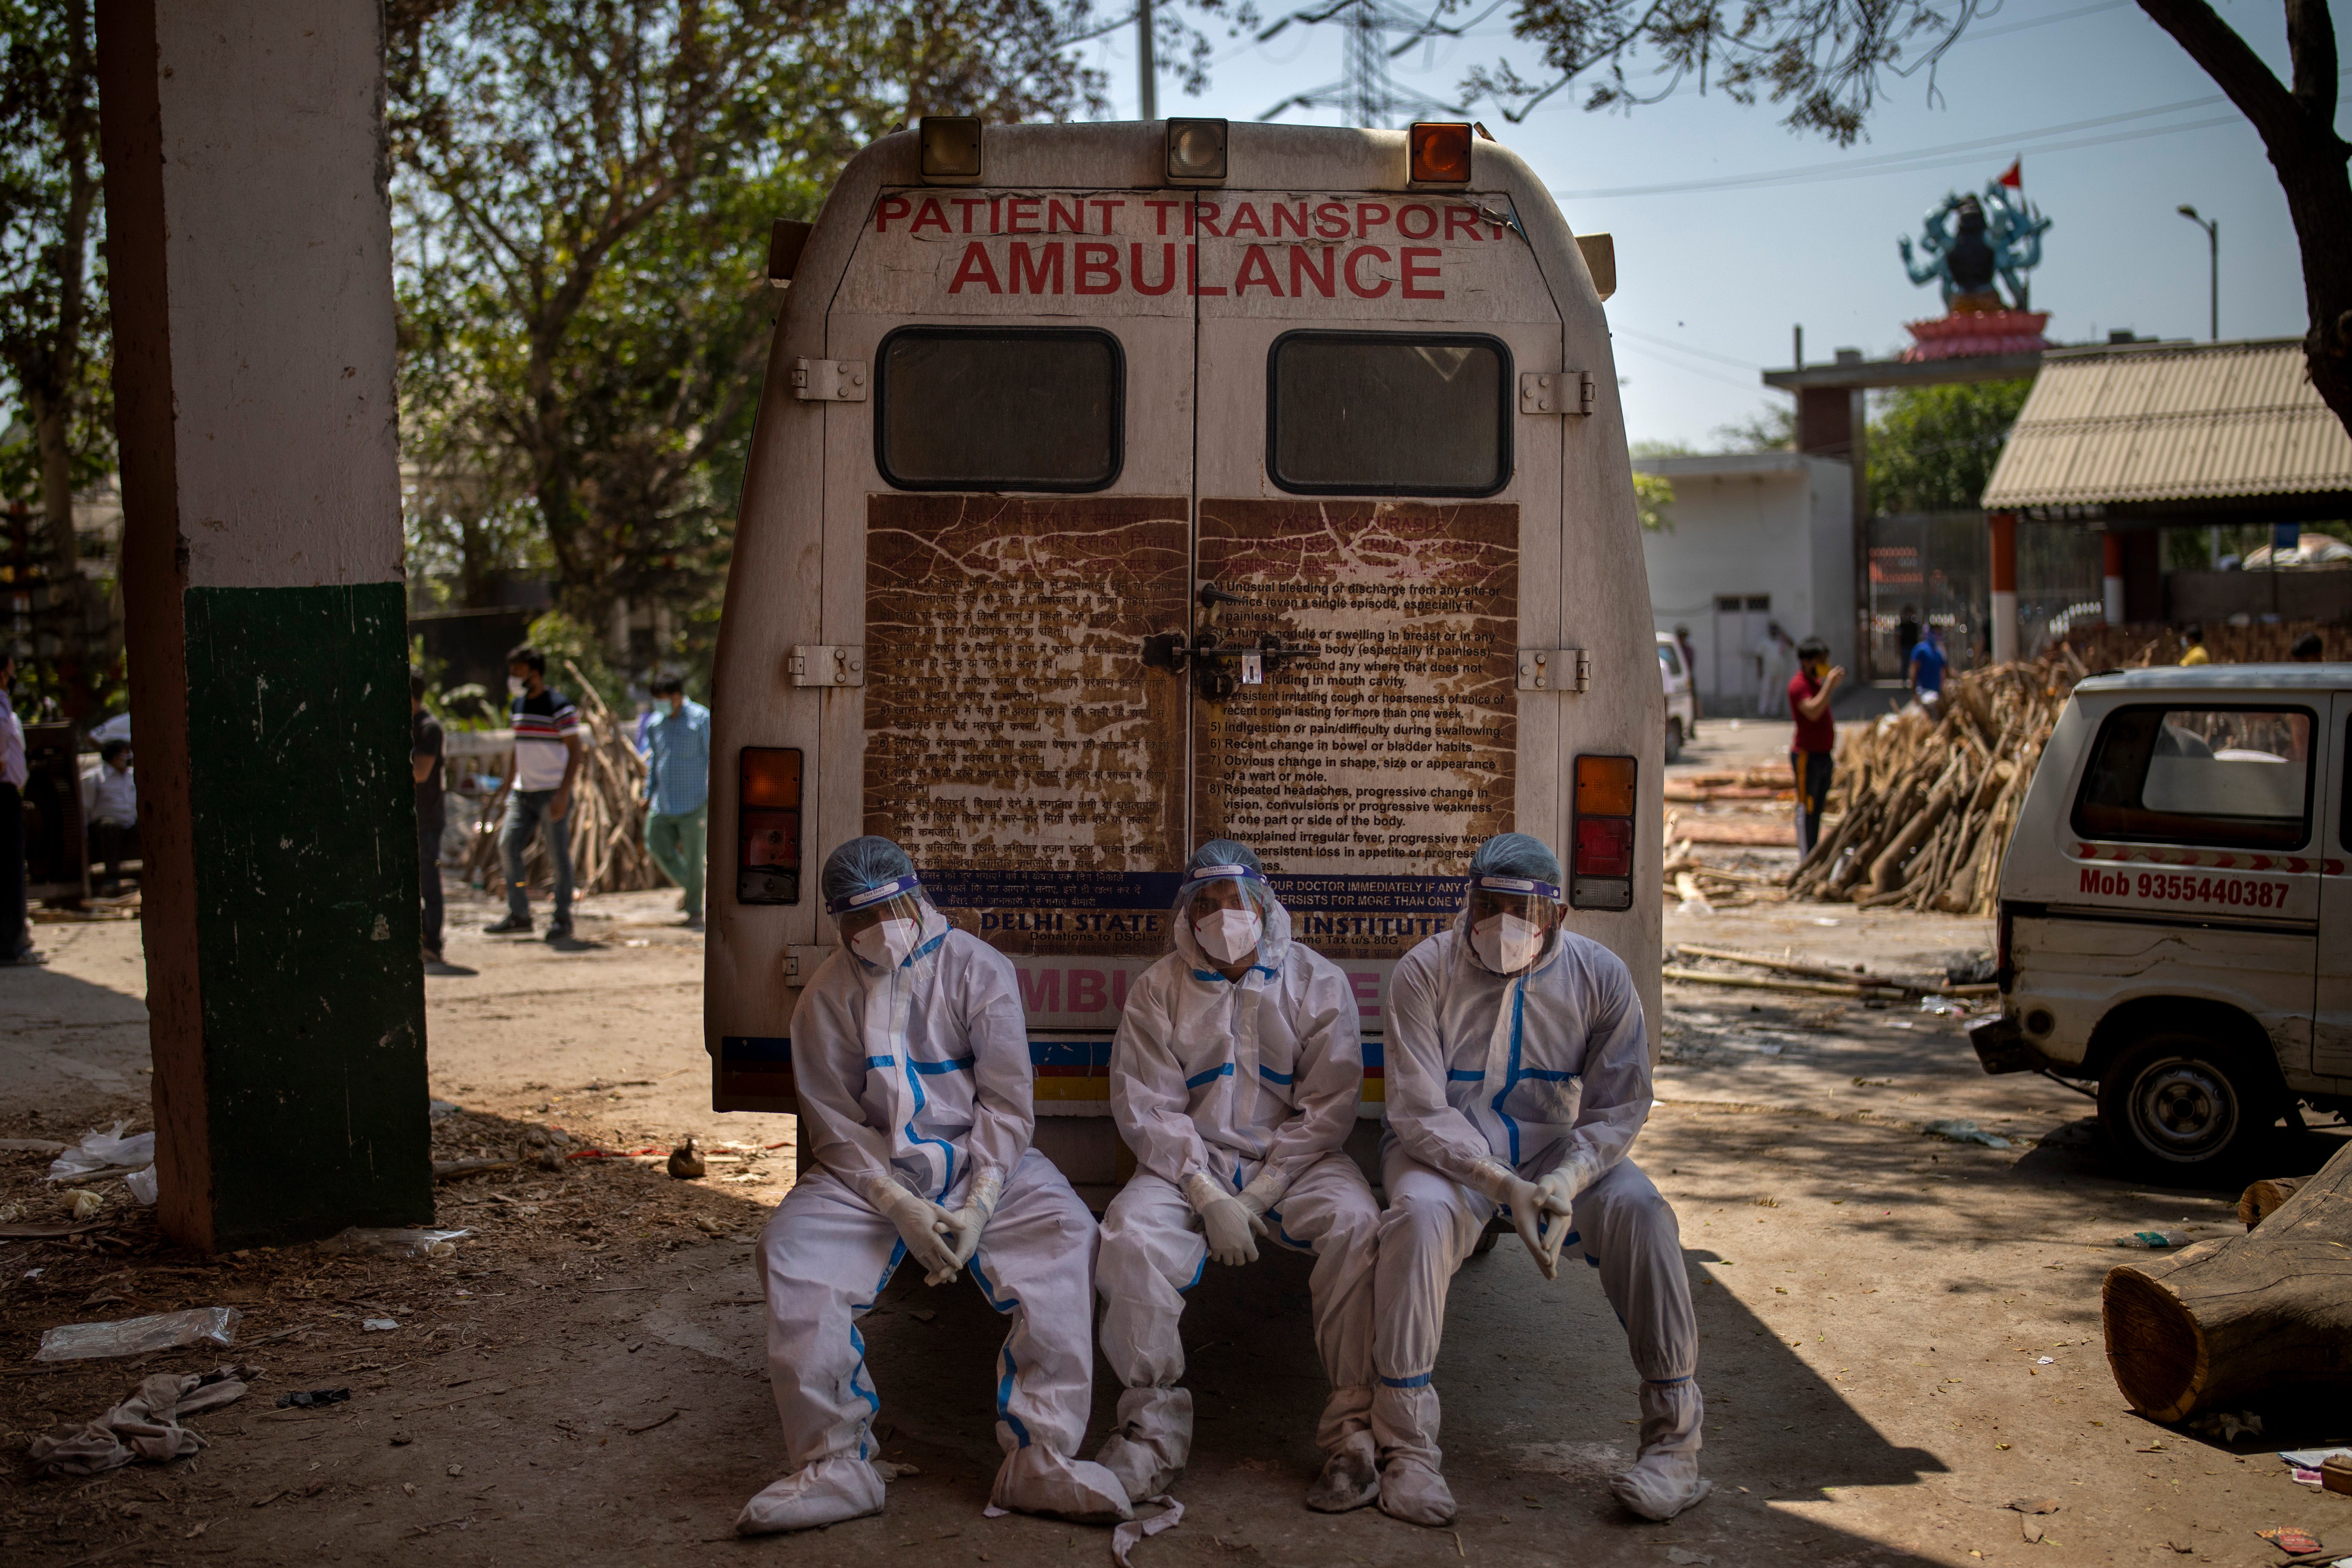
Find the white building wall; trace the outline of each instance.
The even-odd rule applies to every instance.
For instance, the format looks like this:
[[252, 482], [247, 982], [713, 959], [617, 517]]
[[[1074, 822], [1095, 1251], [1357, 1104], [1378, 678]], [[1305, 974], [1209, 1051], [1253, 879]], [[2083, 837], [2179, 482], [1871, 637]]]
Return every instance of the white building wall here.
[[[1831, 645], [1834, 660], [1852, 668], [1854, 631], [1850, 468], [1839, 461], [1779, 452], [1635, 459], [1636, 470], [1668, 478], [1676, 496], [1667, 511], [1672, 527], [1643, 535], [1655, 626], [1662, 632], [1688, 627], [1703, 708], [1715, 716], [1753, 712], [1759, 671], [1750, 651], [1767, 619], [1777, 622], [1798, 643], [1816, 635]], [[1728, 614], [1718, 606], [1727, 598], [1739, 602]]]

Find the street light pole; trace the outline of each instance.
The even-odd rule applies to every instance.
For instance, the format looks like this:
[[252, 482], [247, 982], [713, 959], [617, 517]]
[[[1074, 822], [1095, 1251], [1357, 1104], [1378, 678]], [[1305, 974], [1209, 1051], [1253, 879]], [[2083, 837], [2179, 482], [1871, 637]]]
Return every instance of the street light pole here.
[[1152, 0], [1139, 0], [1137, 15], [1139, 84], [1139, 119], [1147, 121], [1156, 120], [1156, 66], [1154, 47]]
[[2206, 231], [2209, 240], [2209, 333], [2211, 341], [2218, 341], [2218, 220], [2206, 220], [2200, 216], [2193, 205], [2183, 204], [2178, 207], [2177, 211]]

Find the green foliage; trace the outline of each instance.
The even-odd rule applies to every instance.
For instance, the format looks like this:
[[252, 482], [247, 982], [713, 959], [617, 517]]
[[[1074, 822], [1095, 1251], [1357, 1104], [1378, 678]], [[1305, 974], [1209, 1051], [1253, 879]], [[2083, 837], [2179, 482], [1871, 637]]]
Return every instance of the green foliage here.
[[[98, 241], [101, 223], [94, 35], [85, 0], [0, 0], [0, 371], [33, 428], [53, 413], [66, 446], [48, 454], [59, 478], [82, 489], [105, 478], [113, 463], [106, 279]], [[0, 495], [38, 498], [43, 486], [41, 433], [0, 451]]]
[[[1858, 138], [1875, 100], [1882, 72], [1907, 73], [1933, 64], [1978, 12], [1973, 5], [1945, 11], [1921, 0], [1880, 0], [1854, 6], [1826, 0], [1519, 0], [1512, 24], [1515, 37], [1539, 46], [1541, 68], [1525, 77], [1508, 63], [1472, 69], [1463, 87], [1466, 98], [1492, 100], [1513, 123], [1580, 76], [1591, 75], [1584, 107], [1626, 109], [1668, 97], [1685, 78], [1746, 106], [1763, 97], [1786, 108], [1783, 123], [1849, 145]], [[1650, 75], [1650, 85], [1634, 85], [1636, 72]]]
[[1667, 510], [1675, 499], [1672, 482], [1664, 477], [1636, 471], [1633, 476], [1638, 520], [1644, 531], [1672, 531], [1673, 521]]
[[1664, 458], [1699, 456], [1697, 449], [1680, 440], [1645, 438], [1629, 442], [1629, 455], [1636, 461], [1648, 458]]
[[814, 217], [842, 165], [864, 144], [921, 113], [973, 111], [1003, 122], [1101, 108], [1099, 84], [1062, 46], [1076, 7], [1036, 0], [979, 0], [954, 7], [862, 0], [404, 0], [388, 17], [404, 454], [417, 475], [409, 498], [410, 544], [421, 567], [450, 575], [455, 596], [478, 603], [492, 573], [541, 565], [554, 576], [558, 605], [578, 625], [605, 626], [617, 600], [672, 608], [682, 645], [655, 649], [656, 659], [703, 667], [729, 549], [777, 295], [764, 284], [764, 249], [772, 219]]
[[1869, 428], [1866, 444], [1867, 481], [1873, 508], [1883, 514], [1976, 510], [2001, 448], [2032, 385], [2031, 379], [1902, 389], [1888, 395]]
[[1754, 453], [1794, 450], [1796, 446], [1796, 408], [1792, 400], [1782, 398], [1772, 401], [1743, 420], [1718, 427], [1716, 434], [1723, 443], [1721, 450], [1733, 453]]

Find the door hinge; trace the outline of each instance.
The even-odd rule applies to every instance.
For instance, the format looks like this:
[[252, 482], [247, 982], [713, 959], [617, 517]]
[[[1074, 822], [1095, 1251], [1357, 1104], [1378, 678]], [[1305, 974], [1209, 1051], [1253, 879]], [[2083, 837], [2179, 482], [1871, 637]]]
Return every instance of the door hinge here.
[[833, 946], [794, 945], [786, 948], [782, 963], [783, 978], [787, 985], [793, 987], [804, 986], [827, 957], [837, 950]]
[[1591, 674], [1590, 654], [1584, 649], [1520, 649], [1517, 655], [1517, 689], [1584, 692], [1589, 689]]
[[866, 400], [866, 364], [863, 361], [807, 359], [796, 359], [791, 376], [795, 398], [805, 401], [862, 402]]
[[862, 687], [866, 684], [864, 650], [862, 647], [824, 645], [796, 645], [792, 647], [786, 666], [793, 685], [796, 687]]
[[1522, 414], [1538, 415], [1588, 416], [1592, 413], [1597, 391], [1592, 374], [1575, 370], [1552, 373], [1524, 372], [1519, 380], [1519, 410]]

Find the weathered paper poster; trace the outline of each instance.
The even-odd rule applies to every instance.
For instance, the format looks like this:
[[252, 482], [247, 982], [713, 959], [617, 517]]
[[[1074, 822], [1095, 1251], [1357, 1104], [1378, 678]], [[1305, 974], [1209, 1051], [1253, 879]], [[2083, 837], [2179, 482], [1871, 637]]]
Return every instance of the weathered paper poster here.
[[1183, 856], [1183, 688], [1181, 677], [1142, 667], [1144, 638], [1186, 624], [1189, 572], [1185, 498], [874, 495], [868, 500], [865, 786], [865, 831], [893, 837], [912, 856], [934, 900], [954, 921], [1009, 952], [1154, 956], [1166, 946], [1166, 910]]
[[1195, 704], [1196, 837], [1228, 835], [1257, 849], [1305, 941], [1330, 957], [1396, 958], [1454, 915], [1468, 857], [1484, 837], [1512, 828], [1516, 784], [1516, 669], [1518, 507], [1507, 503], [1321, 502], [1304, 500], [1203, 501], [1197, 567], [1201, 579], [1245, 600], [1221, 609], [1222, 641], [1255, 647], [1270, 632], [1286, 645], [1313, 644], [1317, 658], [1278, 666], [1223, 700]]

